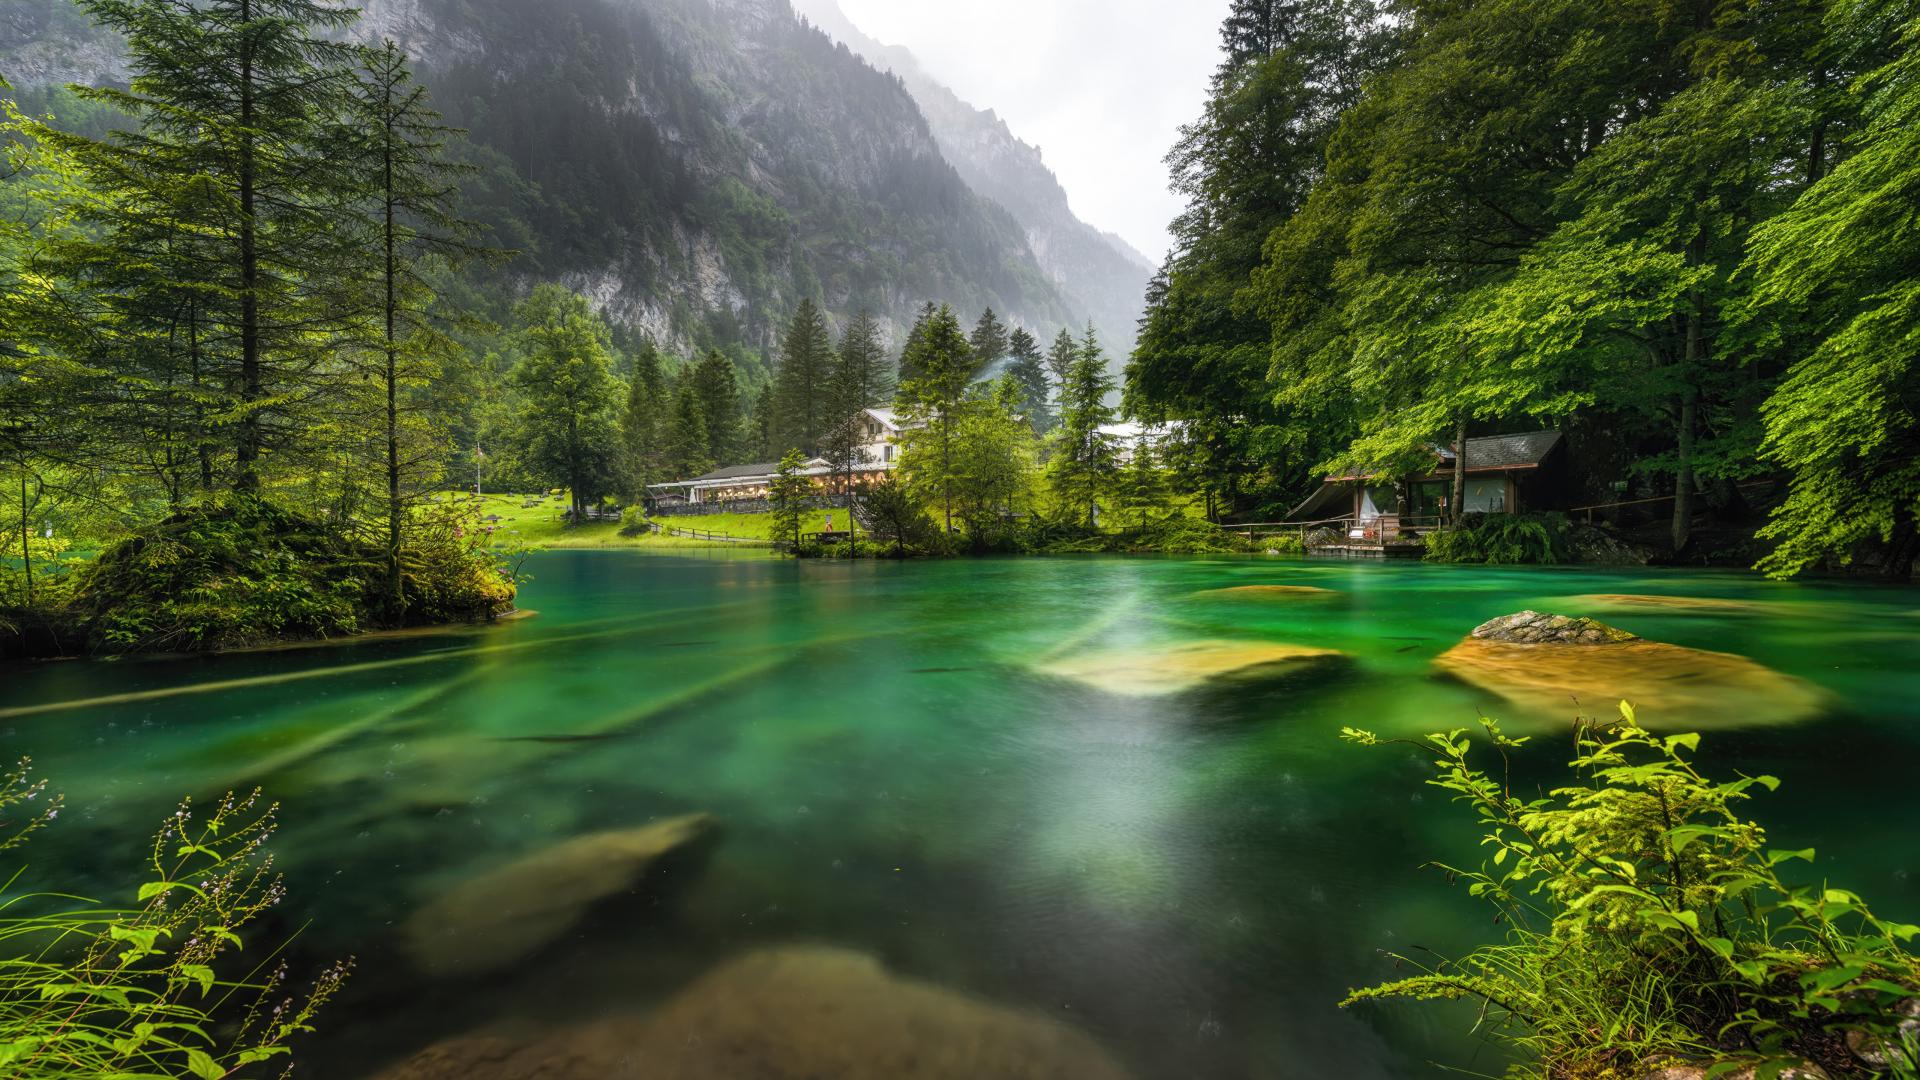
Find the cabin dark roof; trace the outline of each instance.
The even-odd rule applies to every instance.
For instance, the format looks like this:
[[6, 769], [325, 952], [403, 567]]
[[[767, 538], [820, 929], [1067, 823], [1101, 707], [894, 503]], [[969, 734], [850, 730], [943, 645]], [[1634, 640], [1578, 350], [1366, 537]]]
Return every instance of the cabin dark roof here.
[[[1538, 432], [1469, 438], [1467, 442], [1467, 469], [1470, 473], [1475, 471], [1535, 467], [1543, 463], [1564, 438], [1560, 431], [1551, 430]], [[1450, 466], [1455, 457], [1452, 447], [1438, 448], [1442, 462]]]
[[694, 483], [751, 477], [768, 476], [778, 473], [780, 466], [775, 463], [758, 463], [720, 468], [695, 478], [690, 482]]

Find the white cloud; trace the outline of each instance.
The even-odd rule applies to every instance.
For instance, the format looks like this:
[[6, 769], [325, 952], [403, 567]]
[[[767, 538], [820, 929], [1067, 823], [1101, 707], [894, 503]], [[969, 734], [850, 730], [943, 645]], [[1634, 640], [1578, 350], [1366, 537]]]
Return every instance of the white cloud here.
[[[846, 16], [870, 37], [914, 51], [927, 71], [977, 107], [994, 109], [1020, 138], [1039, 146], [1067, 191], [1078, 216], [1097, 227], [1117, 232], [1157, 263], [1169, 245], [1167, 226], [1183, 205], [1169, 190], [1163, 158], [1178, 136], [1178, 128], [1198, 116], [1218, 57], [1218, 30], [1229, 0], [970, 0], [838, 0]], [[795, 0], [803, 13], [820, 0]]]

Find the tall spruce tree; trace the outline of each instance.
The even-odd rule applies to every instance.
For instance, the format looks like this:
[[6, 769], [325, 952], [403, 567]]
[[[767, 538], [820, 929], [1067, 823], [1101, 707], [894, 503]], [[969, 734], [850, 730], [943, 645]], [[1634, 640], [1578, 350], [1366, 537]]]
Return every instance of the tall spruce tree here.
[[1009, 337], [1008, 351], [1011, 361], [1006, 374], [1012, 378], [1019, 389], [1018, 411], [1037, 435], [1043, 435], [1050, 431], [1054, 422], [1050, 402], [1051, 393], [1046, 366], [1036, 340], [1024, 327], [1014, 328]]
[[644, 498], [651, 484], [674, 478], [667, 476], [665, 446], [669, 401], [659, 353], [651, 341], [643, 341], [634, 352], [626, 400], [619, 424], [628, 495], [637, 500]]
[[916, 346], [924, 336], [927, 327], [937, 314], [936, 305], [929, 300], [918, 313], [903, 342], [901, 354], [898, 360], [896, 383], [902, 384], [921, 377], [924, 373], [917, 370], [913, 365], [918, 354]]
[[955, 485], [957, 478], [956, 436], [964, 422], [975, 364], [967, 338], [950, 307], [942, 305], [928, 321], [902, 361], [902, 370], [918, 372], [918, 377], [901, 381], [897, 394], [897, 406], [909, 423], [900, 468], [915, 488], [939, 492], [945, 530], [952, 533]]
[[1067, 384], [1070, 372], [1080, 353], [1080, 346], [1070, 329], [1062, 328], [1056, 336], [1045, 357], [1046, 367], [1053, 380], [1053, 385], [1057, 400]]
[[361, 137], [351, 121], [354, 49], [338, 37], [357, 13], [316, 0], [78, 0], [84, 11], [125, 40], [132, 77], [128, 89], [84, 89], [83, 97], [125, 113], [131, 124], [102, 140], [67, 139], [91, 173], [115, 177], [114, 185], [141, 207], [175, 216], [197, 239], [169, 269], [194, 296], [210, 381], [224, 394], [219, 421], [231, 435], [233, 486], [246, 492], [260, 488], [264, 455], [303, 448], [311, 439], [305, 417], [322, 409], [337, 384], [333, 345], [355, 316], [351, 288], [358, 230], [342, 227], [343, 214], [368, 194], [358, 165]]
[[886, 354], [880, 339], [880, 327], [870, 312], [860, 312], [848, 326], [840, 343], [831, 382], [832, 414], [835, 418], [828, 429], [823, 452], [839, 482], [849, 511], [855, 503], [855, 474], [859, 466], [868, 423], [865, 411], [886, 401], [891, 391]]
[[827, 420], [833, 352], [832, 344], [824, 316], [810, 298], [801, 301], [782, 340], [776, 386], [775, 432], [780, 451], [797, 448], [810, 455], [817, 453]]
[[1060, 408], [1060, 425], [1054, 434], [1053, 451], [1048, 463], [1047, 477], [1050, 488], [1062, 507], [1085, 511], [1085, 525], [1090, 530], [1097, 526], [1100, 500], [1113, 492], [1119, 468], [1116, 448], [1100, 429], [1115, 422], [1115, 410], [1106, 402], [1117, 386], [1107, 369], [1105, 357], [1093, 327], [1089, 326], [1066, 378]]
[[372, 375], [379, 394], [377, 427], [381, 436], [385, 502], [386, 600], [390, 622], [404, 619], [401, 547], [418, 495], [439, 479], [435, 467], [444, 459], [425, 412], [436, 403], [424, 390], [454, 349], [430, 319], [436, 298], [430, 278], [419, 269], [422, 260], [431, 256], [462, 258], [479, 253], [467, 240], [477, 228], [454, 214], [455, 176], [471, 171], [448, 158], [446, 141], [460, 134], [443, 124], [429, 102], [426, 88], [414, 82], [404, 53], [390, 40], [362, 52], [349, 119], [363, 137], [358, 156], [364, 190], [371, 192], [367, 225], [378, 259], [371, 281], [377, 315], [372, 363], [359, 366]]
[[709, 454], [710, 441], [706, 426], [704, 405], [691, 379], [683, 372], [674, 395], [674, 406], [665, 444], [665, 456], [668, 472], [679, 478], [688, 479], [702, 475], [714, 468], [715, 463]]
[[989, 306], [979, 318], [969, 338], [976, 365], [976, 376], [988, 373], [992, 367], [1008, 355], [1010, 341], [1008, 329]]
[[734, 462], [740, 449], [741, 411], [737, 371], [731, 359], [715, 349], [709, 352], [690, 372], [689, 377], [701, 404], [707, 435], [706, 455], [709, 460], [722, 465]]

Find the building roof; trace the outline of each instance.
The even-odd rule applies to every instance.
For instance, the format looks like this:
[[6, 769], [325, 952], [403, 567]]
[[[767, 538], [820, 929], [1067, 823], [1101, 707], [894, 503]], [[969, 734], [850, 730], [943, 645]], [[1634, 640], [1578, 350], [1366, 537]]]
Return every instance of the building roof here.
[[[1466, 446], [1468, 472], [1537, 467], [1563, 442], [1563, 434], [1556, 430], [1536, 432], [1469, 438]], [[1450, 468], [1455, 456], [1451, 447], [1442, 447], [1437, 449], [1442, 462]]]
[[1113, 441], [1130, 443], [1135, 442], [1144, 437], [1156, 441], [1162, 440], [1172, 437], [1181, 431], [1184, 426], [1184, 421], [1172, 421], [1165, 424], [1151, 425], [1135, 421], [1123, 421], [1099, 427], [1098, 431], [1104, 437]]
[[687, 482], [696, 483], [771, 475], [779, 472], [779, 463], [755, 463], [749, 464], [723, 467], [694, 478]]
[[864, 410], [865, 414], [889, 429], [895, 431], [903, 430], [903, 425], [899, 416], [895, 410], [882, 408], [869, 408]]

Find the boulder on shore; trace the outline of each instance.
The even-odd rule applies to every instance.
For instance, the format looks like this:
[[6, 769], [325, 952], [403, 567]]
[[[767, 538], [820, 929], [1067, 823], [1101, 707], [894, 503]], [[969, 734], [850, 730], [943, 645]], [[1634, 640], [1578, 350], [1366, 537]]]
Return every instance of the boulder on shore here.
[[1344, 654], [1332, 649], [1262, 642], [1202, 640], [1159, 647], [1117, 650], [1070, 656], [1035, 665], [1040, 674], [1071, 680], [1105, 692], [1130, 697], [1162, 697], [1195, 691], [1216, 683], [1277, 677], [1339, 660]]
[[596, 902], [637, 887], [659, 860], [700, 840], [714, 829], [714, 818], [704, 813], [671, 818], [638, 828], [598, 832], [573, 838], [462, 881], [415, 912], [404, 927], [404, 945], [412, 960], [425, 973], [438, 978], [461, 978], [508, 966], [562, 937]]
[[739, 957], [704, 975], [652, 1014], [604, 1019], [519, 1044], [482, 1034], [459, 1037], [431, 1047], [379, 1075], [378, 1080], [609, 1080], [669, 1077], [679, 1080], [817, 1080], [972, 1080], [983, 1077], [1027, 1080], [1124, 1080], [1127, 1072], [1091, 1037], [1050, 1017], [1006, 1008], [920, 981], [890, 974], [870, 955], [832, 947], [798, 946], [759, 950]]
[[1603, 623], [1529, 611], [1491, 621], [1435, 660], [1438, 670], [1523, 708], [1546, 715], [1565, 715], [1575, 708], [1606, 714], [1622, 698], [1635, 704], [1643, 723], [1653, 727], [1738, 726], [1791, 723], [1818, 715], [1826, 705], [1825, 695], [1814, 686], [1738, 656], [1649, 641]]

